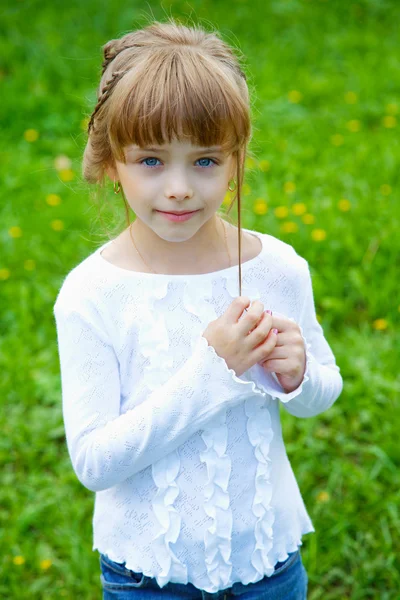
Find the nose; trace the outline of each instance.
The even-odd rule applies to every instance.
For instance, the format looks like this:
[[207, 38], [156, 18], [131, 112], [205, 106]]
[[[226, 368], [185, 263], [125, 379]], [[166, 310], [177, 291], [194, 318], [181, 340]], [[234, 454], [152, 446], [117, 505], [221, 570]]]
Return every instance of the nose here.
[[180, 200], [182, 200], [193, 197], [193, 191], [192, 187], [189, 182], [187, 177], [183, 174], [176, 171], [170, 175], [170, 177], [165, 186], [165, 197]]

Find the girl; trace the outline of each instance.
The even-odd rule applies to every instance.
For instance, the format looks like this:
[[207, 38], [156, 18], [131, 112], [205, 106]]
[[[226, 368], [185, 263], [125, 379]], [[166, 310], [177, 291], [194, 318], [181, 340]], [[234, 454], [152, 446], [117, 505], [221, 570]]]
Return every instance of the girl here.
[[[102, 183], [106, 174], [124, 199], [128, 225], [116, 238], [106, 242], [67, 274], [54, 305], [60, 360], [64, 423], [69, 454], [78, 479], [95, 494], [93, 550], [99, 551], [103, 599], [152, 598], [257, 598], [297, 600], [306, 598], [308, 577], [301, 558], [302, 535], [314, 531], [285, 450], [278, 407], [302, 419], [315, 416], [330, 408], [342, 391], [342, 377], [316, 317], [309, 264], [289, 245], [266, 233], [240, 228], [240, 202], [246, 154], [251, 135], [249, 95], [245, 75], [233, 50], [216, 34], [170, 21], [154, 23], [105, 44], [103, 69], [95, 108], [88, 126], [88, 140], [83, 159], [83, 174], [87, 181]], [[238, 228], [222, 219], [218, 212], [228, 188], [238, 200]], [[137, 217], [130, 224], [128, 204]]]

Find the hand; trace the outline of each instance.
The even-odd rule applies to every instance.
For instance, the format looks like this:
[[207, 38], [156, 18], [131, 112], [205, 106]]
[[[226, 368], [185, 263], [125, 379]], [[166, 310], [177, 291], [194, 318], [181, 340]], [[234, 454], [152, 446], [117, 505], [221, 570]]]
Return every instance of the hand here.
[[[229, 369], [233, 369], [238, 377], [251, 367], [267, 358], [275, 346], [277, 337], [273, 330], [271, 315], [265, 312], [263, 304], [257, 300], [252, 303], [249, 298], [238, 295], [219, 318], [209, 323], [202, 335], [207, 339], [209, 345], [214, 347], [217, 354], [225, 360]], [[251, 302], [251, 308], [246, 308]]]
[[306, 354], [304, 342], [299, 326], [293, 321], [286, 318], [272, 315], [272, 327], [278, 329], [277, 340], [276, 345], [266, 360], [258, 362], [267, 372], [275, 372], [278, 380], [285, 392], [288, 393], [298, 388], [303, 380], [306, 367]]

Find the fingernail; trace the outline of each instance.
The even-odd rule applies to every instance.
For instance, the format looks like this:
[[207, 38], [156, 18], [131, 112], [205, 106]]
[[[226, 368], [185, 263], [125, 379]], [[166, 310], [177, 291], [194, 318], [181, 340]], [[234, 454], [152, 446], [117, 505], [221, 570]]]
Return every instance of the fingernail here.
[[265, 311], [265, 312], [270, 314], [272, 317], [272, 311], [268, 309], [268, 310]]
[[272, 330], [274, 334], [278, 334], [278, 330], [275, 328]]

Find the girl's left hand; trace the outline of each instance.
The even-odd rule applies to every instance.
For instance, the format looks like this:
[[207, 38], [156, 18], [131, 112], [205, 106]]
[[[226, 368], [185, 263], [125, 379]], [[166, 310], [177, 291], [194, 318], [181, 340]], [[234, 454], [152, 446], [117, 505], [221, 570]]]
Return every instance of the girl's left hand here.
[[298, 388], [303, 379], [306, 368], [306, 354], [304, 342], [299, 327], [295, 322], [283, 317], [272, 315], [272, 328], [278, 329], [276, 346], [265, 361], [259, 364], [268, 372], [275, 372], [278, 380], [285, 392], [288, 393]]

